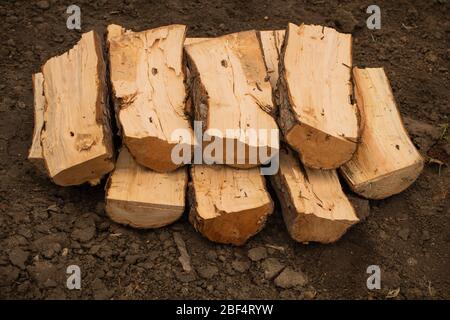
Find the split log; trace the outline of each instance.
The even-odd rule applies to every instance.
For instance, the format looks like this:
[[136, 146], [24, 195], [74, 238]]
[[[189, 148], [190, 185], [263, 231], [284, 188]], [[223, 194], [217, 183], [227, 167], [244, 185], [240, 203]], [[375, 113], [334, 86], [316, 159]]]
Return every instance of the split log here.
[[276, 90], [279, 77], [279, 63], [282, 47], [284, 40], [285, 34], [285, 30], [274, 30], [270, 31], [260, 31], [260, 38], [262, 47], [269, 80], [274, 92]]
[[351, 35], [339, 33], [335, 29], [314, 25], [305, 25], [297, 26], [289, 23], [282, 51], [280, 66], [279, 97], [280, 113], [279, 124], [289, 145], [299, 153], [302, 162], [307, 166], [319, 169], [334, 169], [351, 159], [356, 149], [359, 132], [358, 128], [357, 109], [352, 100], [351, 70], [352, 60]]
[[42, 68], [44, 80], [44, 92], [46, 99], [46, 106], [44, 114], [44, 127], [41, 134], [41, 140], [44, 160], [50, 177], [56, 184], [64, 186], [77, 185], [87, 182], [94, 184], [99, 182], [101, 177], [112, 170], [114, 166], [113, 158], [114, 156], [106, 89], [105, 77], [106, 71], [102, 48], [101, 39], [95, 32], [91, 31], [82, 35], [81, 41], [65, 54], [49, 59]]
[[[231, 166], [248, 168], [257, 166], [268, 161], [270, 157], [276, 155], [279, 147], [278, 128], [276, 122], [271, 114], [274, 110], [270, 83], [268, 81], [262, 52], [256, 31], [246, 31], [200, 41], [194, 41], [189, 44], [185, 45], [188, 66], [191, 77], [191, 95], [193, 100], [195, 120], [202, 121], [204, 134], [211, 138], [211, 142], [207, 141], [203, 146], [212, 145], [215, 152], [209, 161], [216, 163], [225, 163]], [[267, 157], [262, 156], [265, 149]], [[205, 148], [204, 156], [208, 158]], [[239, 151], [245, 149], [245, 154]], [[260, 133], [260, 129], [267, 130]]]
[[191, 208], [189, 219], [191, 223], [197, 230], [211, 241], [227, 244], [242, 245], [252, 236], [259, 232], [264, 226], [268, 215], [273, 212], [273, 203], [265, 187], [265, 181], [257, 168], [242, 170], [220, 165], [195, 165], [191, 167], [192, 180], [189, 192], [190, 196]]
[[[111, 80], [117, 115], [119, 121], [124, 142], [138, 163], [159, 172], [170, 172], [185, 164], [176, 162], [172, 157], [172, 150], [177, 145], [184, 150], [190, 150], [190, 155], [195, 142], [190, 120], [185, 109], [186, 94], [185, 83], [185, 72], [183, 64], [183, 45], [185, 38], [186, 27], [182, 25], [174, 25], [138, 32], [126, 31], [119, 26], [113, 25], [108, 28], [108, 36]], [[178, 134], [182, 129], [185, 135]]]
[[280, 166], [278, 174], [270, 177], [273, 186], [281, 203], [283, 217], [289, 233], [294, 240], [301, 242], [312, 242], [331, 243], [337, 241], [352, 225], [356, 224], [359, 220], [354, 209], [342, 190], [336, 170], [324, 170], [305, 167], [298, 161], [292, 151], [281, 149], [280, 154]]
[[382, 199], [401, 192], [411, 185], [421, 173], [424, 164], [423, 159], [411, 141], [403, 124], [388, 80], [383, 68], [368, 68], [364, 69], [354, 68], [353, 73], [356, 99], [361, 116], [362, 135], [360, 144], [354, 157], [341, 168], [341, 172], [354, 192], [370, 199]]
[[159, 173], [138, 164], [131, 155], [126, 147], [122, 147], [116, 164], [116, 168], [110, 176], [106, 186], [106, 213], [116, 222], [138, 228], [158, 228], [173, 223], [181, 217], [185, 206], [185, 192], [187, 185], [187, 172], [186, 168], [181, 168], [175, 171], [167, 173]]
[[39, 169], [45, 173], [45, 165], [43, 156], [42, 152], [41, 139], [41, 132], [43, 128], [44, 124], [44, 119], [45, 99], [43, 83], [44, 79], [42, 73], [37, 73], [32, 75], [33, 90], [34, 96], [34, 128], [33, 135], [32, 144], [29, 150], [28, 159]]

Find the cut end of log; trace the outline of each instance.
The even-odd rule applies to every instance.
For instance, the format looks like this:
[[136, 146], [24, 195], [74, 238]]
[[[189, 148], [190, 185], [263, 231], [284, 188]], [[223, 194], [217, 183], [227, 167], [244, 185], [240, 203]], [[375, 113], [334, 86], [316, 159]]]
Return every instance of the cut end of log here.
[[241, 170], [219, 165], [210, 166], [202, 165], [194, 165], [191, 169], [192, 183], [190, 189], [190, 196], [191, 208], [189, 220], [198, 231], [211, 241], [226, 244], [242, 245], [252, 236], [259, 232], [264, 227], [267, 217], [273, 212], [273, 203], [265, 187], [265, 182], [258, 169]]
[[41, 172], [46, 172], [45, 165], [41, 143], [41, 132], [43, 128], [44, 124], [45, 99], [43, 81], [44, 83], [43, 73], [37, 73], [32, 75], [33, 88], [34, 98], [34, 128], [33, 135], [32, 144], [29, 150], [28, 160], [32, 162]]
[[126, 147], [123, 147], [119, 155], [116, 166], [108, 181], [106, 188], [106, 213], [116, 222], [122, 224], [129, 225], [136, 228], [157, 228], [168, 225], [176, 221], [182, 216], [185, 206], [185, 191], [187, 184], [187, 172], [185, 168], [181, 168], [173, 172], [165, 173], [161, 173], [153, 171], [138, 164], [133, 158]]
[[280, 200], [284, 220], [289, 233], [294, 240], [304, 243], [310, 242], [331, 243], [340, 239], [347, 229], [359, 221], [354, 209], [342, 190], [337, 174], [335, 170], [322, 170], [303, 167], [291, 150], [280, 150], [280, 168], [278, 174], [270, 178]]
[[383, 68], [368, 68], [364, 69], [354, 68], [353, 72], [355, 84], [355, 91], [357, 103], [360, 110], [362, 126], [362, 132], [361, 141], [357, 151], [352, 159], [341, 168], [341, 172], [353, 191], [369, 199], [382, 199], [401, 192], [407, 188], [417, 179], [421, 172], [424, 164], [423, 159], [410, 139], [404, 126], [388, 80]]
[[187, 135], [183, 141], [192, 149], [195, 144], [195, 140], [186, 109], [186, 101], [185, 74], [182, 58], [186, 29], [185, 25], [174, 25], [138, 32], [126, 31], [119, 26], [111, 25], [108, 29], [108, 36], [111, 80], [117, 115], [125, 143], [139, 164], [160, 172], [172, 171], [185, 164], [172, 160], [172, 150], [179, 142], [179, 131]]
[[81, 40], [70, 50], [66, 53], [52, 58], [45, 63], [42, 69], [44, 80], [44, 91], [46, 102], [44, 117], [44, 127], [41, 133], [41, 139], [43, 154], [50, 178], [57, 184], [63, 186], [77, 185], [99, 179], [114, 168], [113, 158], [114, 156], [105, 82], [106, 70], [100, 37], [93, 31], [81, 35]]
[[278, 86], [280, 111], [279, 124], [284, 133], [286, 142], [299, 153], [302, 161], [306, 166], [319, 169], [334, 169], [349, 161], [356, 150], [359, 136], [357, 112], [356, 106], [352, 104], [351, 70], [352, 60], [351, 35], [343, 34], [331, 28], [313, 25], [305, 25], [297, 26], [293, 24], [289, 24], [282, 49], [280, 67], [280, 74]]

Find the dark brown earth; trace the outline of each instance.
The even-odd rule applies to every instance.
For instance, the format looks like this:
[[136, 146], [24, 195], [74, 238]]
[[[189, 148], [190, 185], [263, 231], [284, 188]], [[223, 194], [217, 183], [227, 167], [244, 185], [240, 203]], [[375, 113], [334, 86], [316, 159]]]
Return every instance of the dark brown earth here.
[[[450, 6], [447, 0], [398, 1], [248, 0], [147, 1], [129, 0], [25, 1], [0, 1], [0, 91], [0, 298], [134, 299], [151, 298], [314, 298], [318, 299], [345, 298], [446, 299], [450, 298], [450, 260], [449, 169], [450, 151], [448, 130], [449, 112], [450, 22], [448, 18]], [[26, 160], [33, 128], [31, 75], [49, 58], [68, 50], [80, 37], [80, 33], [66, 29], [66, 7], [73, 3], [79, 4], [82, 11], [82, 33], [94, 28], [103, 32], [108, 23], [117, 23], [137, 31], [173, 23], [183, 23], [189, 26], [188, 36], [213, 36], [245, 29], [265, 29], [284, 28], [288, 22], [324, 24], [354, 34], [354, 64], [385, 67], [401, 110], [414, 141], [428, 159], [433, 158], [415, 184], [403, 193], [382, 201], [370, 201], [370, 215], [366, 221], [354, 227], [334, 245], [302, 245], [290, 240], [279, 213], [275, 213], [264, 230], [242, 247], [219, 245], [208, 242], [193, 230], [185, 218], [170, 227], [151, 231], [139, 231], [113, 224], [104, 214], [103, 186], [62, 188], [54, 185]], [[179, 233], [186, 244], [195, 273], [183, 274], [173, 235]], [[366, 7], [374, 2], [381, 7], [382, 29], [374, 31], [365, 28]], [[80, 265], [82, 275], [82, 289], [70, 291], [66, 289], [66, 267], [72, 264]], [[369, 265], [380, 265], [382, 290], [369, 291], [366, 287], [366, 270]], [[284, 267], [282, 274], [272, 281]]]

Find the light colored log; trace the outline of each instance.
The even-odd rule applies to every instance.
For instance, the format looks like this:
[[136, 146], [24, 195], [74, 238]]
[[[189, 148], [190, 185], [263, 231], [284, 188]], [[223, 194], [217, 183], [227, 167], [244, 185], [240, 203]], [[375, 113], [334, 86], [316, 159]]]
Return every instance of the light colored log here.
[[99, 182], [100, 178], [114, 168], [112, 136], [106, 91], [105, 76], [106, 71], [102, 48], [101, 39], [95, 32], [91, 31], [82, 35], [81, 40], [68, 52], [48, 60], [42, 68], [44, 80], [44, 92], [46, 99], [46, 106], [44, 114], [44, 127], [41, 134], [41, 139], [43, 154], [50, 178], [57, 184], [63, 186], [78, 185], [87, 182], [94, 184]]
[[356, 224], [359, 220], [354, 209], [342, 190], [336, 170], [324, 170], [305, 167], [298, 161], [293, 151], [281, 149], [280, 154], [280, 168], [278, 174], [270, 177], [281, 204], [283, 217], [289, 233], [293, 239], [299, 242], [312, 242], [331, 243], [337, 241], [352, 225]]
[[264, 227], [267, 217], [273, 212], [273, 203], [265, 187], [265, 181], [257, 168], [242, 170], [220, 165], [193, 165], [191, 169], [192, 181], [190, 191], [191, 212], [190, 210], [189, 220], [198, 231], [211, 241], [228, 244], [242, 245], [252, 236], [259, 232]]
[[[110, 72], [113, 94], [115, 100], [117, 117], [119, 121], [124, 142], [138, 163], [150, 168], [159, 172], [166, 172], [173, 171], [185, 163], [176, 163], [172, 157], [172, 149], [180, 143], [192, 152], [195, 141], [189, 118], [186, 109], [185, 71], [182, 59], [186, 28], [184, 25], [172, 25], [139, 32], [125, 31], [121, 26], [113, 25], [108, 27], [108, 36], [110, 63]], [[180, 135], [176, 134], [178, 130], [184, 130], [187, 138], [180, 139]]]
[[43, 83], [44, 79], [42, 73], [37, 73], [32, 75], [33, 90], [34, 96], [34, 128], [33, 135], [32, 144], [29, 150], [28, 159], [40, 170], [45, 173], [45, 164], [42, 151], [41, 140], [41, 132], [43, 128], [44, 124], [44, 118], [45, 100]]
[[341, 168], [342, 173], [351, 188], [357, 193], [369, 199], [382, 199], [401, 192], [411, 185], [421, 173], [424, 164], [423, 159], [411, 141], [403, 124], [388, 80], [383, 68], [368, 68], [364, 69], [354, 68], [353, 73], [355, 84], [356, 99], [361, 116], [362, 132], [361, 142], [354, 157]]
[[[254, 167], [268, 161], [259, 156], [260, 149], [265, 149], [270, 157], [278, 152], [278, 135], [273, 139], [271, 133], [278, 130], [276, 122], [272, 116], [273, 108], [271, 87], [267, 75], [261, 48], [256, 31], [247, 31], [227, 35], [216, 38], [206, 39], [185, 45], [189, 70], [191, 77], [191, 91], [195, 112], [195, 119], [203, 122], [203, 131], [208, 133], [212, 141], [219, 141], [215, 146], [223, 146], [215, 157], [216, 163], [224, 163], [236, 167]], [[227, 140], [232, 149], [234, 145], [234, 155], [226, 150]], [[266, 136], [258, 135], [260, 129], [266, 130]], [[251, 139], [251, 132], [256, 132], [257, 139]], [[245, 154], [238, 154], [237, 150], [246, 150]], [[206, 141], [205, 146], [210, 143]]]
[[298, 152], [303, 163], [309, 167], [321, 169], [332, 169], [340, 166], [350, 160], [356, 149], [359, 135], [356, 106], [352, 102], [351, 72], [352, 60], [351, 35], [340, 33], [331, 28], [315, 25], [304, 25], [298, 26], [289, 23], [281, 56], [279, 91], [280, 118], [279, 123], [288, 144]]
[[181, 217], [185, 206], [185, 193], [187, 185], [187, 168], [181, 168], [175, 171], [167, 173], [159, 173], [138, 164], [133, 158], [126, 147], [122, 147], [115, 168], [108, 181], [106, 187], [106, 213], [116, 222], [138, 228], [158, 228], [173, 223]]
[[279, 63], [282, 47], [284, 40], [285, 34], [285, 30], [271, 30], [269, 31], [260, 31], [260, 35], [261, 45], [263, 50], [264, 58], [270, 83], [274, 91], [276, 90], [279, 77]]

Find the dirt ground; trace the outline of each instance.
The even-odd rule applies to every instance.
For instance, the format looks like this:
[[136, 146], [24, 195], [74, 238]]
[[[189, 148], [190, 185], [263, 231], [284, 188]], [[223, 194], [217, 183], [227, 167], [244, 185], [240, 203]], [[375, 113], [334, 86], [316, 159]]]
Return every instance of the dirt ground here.
[[[140, 0], [2, 1], [0, 5], [0, 91], [0, 298], [41, 299], [53, 298], [64, 299], [222, 298], [317, 299], [343, 298], [450, 299], [450, 251], [449, 170], [450, 150], [447, 126], [449, 122], [450, 5], [448, 0], [397, 1], [249, 0], [144, 1]], [[355, 226], [338, 242], [332, 245], [298, 244], [288, 237], [278, 208], [264, 230], [241, 248], [210, 243], [195, 232], [185, 217], [170, 227], [148, 231], [139, 231], [113, 224], [104, 214], [103, 186], [57, 187], [26, 160], [33, 129], [33, 119], [31, 75], [49, 58], [70, 49], [80, 37], [80, 32], [66, 29], [66, 7], [72, 3], [81, 6], [82, 32], [94, 29], [104, 32], [106, 25], [116, 23], [137, 31], [173, 23], [188, 24], [188, 36], [214, 36], [246, 29], [283, 29], [289, 22], [323, 24], [354, 35], [354, 58], [356, 66], [385, 66], [401, 111], [414, 142], [428, 161], [418, 181], [404, 193], [381, 201], [370, 201], [370, 215], [366, 221]], [[173, 235], [177, 231], [186, 243], [195, 273], [185, 274], [178, 259], [179, 255]], [[73, 264], [81, 266], [82, 290], [66, 290], [66, 267]], [[381, 7], [382, 30], [369, 30], [365, 24], [367, 7], [374, 3]], [[368, 265], [378, 265], [381, 269], [381, 289], [370, 291], [366, 286]], [[287, 268], [281, 279], [272, 280], [283, 267]]]

